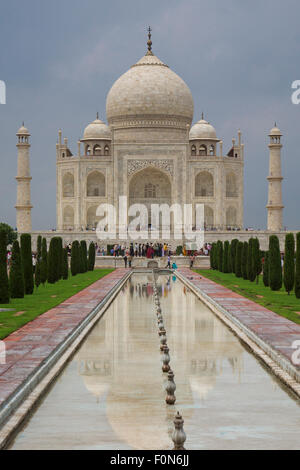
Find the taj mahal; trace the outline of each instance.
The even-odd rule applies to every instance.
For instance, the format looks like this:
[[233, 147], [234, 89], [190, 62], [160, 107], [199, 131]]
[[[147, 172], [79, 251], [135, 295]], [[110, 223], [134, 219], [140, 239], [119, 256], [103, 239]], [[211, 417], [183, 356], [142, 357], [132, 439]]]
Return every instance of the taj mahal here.
[[[233, 138], [231, 148], [224, 150], [223, 143], [212, 124], [208, 122], [203, 114], [200, 120], [193, 125], [194, 114], [199, 116], [200, 110], [195, 110], [191, 91], [183, 80], [152, 52], [151, 30], [149, 29], [147, 53], [126, 71], [112, 86], [107, 96], [106, 105], [107, 124], [97, 116], [84, 130], [82, 138], [77, 142], [77, 155], [71, 152], [68, 140], [60, 129], [56, 149], [56, 167], [57, 189], [56, 194], [57, 230], [71, 241], [74, 233], [91, 240], [99, 219], [96, 214], [99, 204], [106, 203], [117, 205], [120, 196], [127, 196], [129, 204], [141, 203], [150, 208], [153, 204], [204, 204], [204, 224], [206, 232], [211, 234], [223, 232], [239, 232], [239, 238], [243, 235], [244, 217], [244, 147], [241, 130], [237, 130], [237, 138]], [[30, 176], [29, 153], [30, 146], [28, 129], [22, 126], [17, 133], [18, 161], [17, 228], [19, 233], [32, 231], [31, 224]], [[269, 133], [270, 162], [268, 212], [268, 231], [277, 232], [282, 231], [281, 154], [281, 133], [276, 124]]]

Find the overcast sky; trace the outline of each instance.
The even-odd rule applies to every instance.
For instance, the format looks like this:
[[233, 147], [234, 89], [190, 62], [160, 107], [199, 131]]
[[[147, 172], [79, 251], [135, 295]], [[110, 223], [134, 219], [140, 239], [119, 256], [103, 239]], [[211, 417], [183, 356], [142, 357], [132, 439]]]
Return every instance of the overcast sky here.
[[195, 105], [194, 121], [200, 120], [201, 112], [215, 126], [219, 138], [224, 139], [224, 152], [229, 150], [232, 137], [236, 137], [238, 128], [242, 131], [245, 144], [245, 227], [266, 228], [267, 179], [269, 155], [267, 135], [275, 120], [283, 133], [282, 167], [283, 173], [284, 225], [291, 229], [300, 229], [300, 131], [300, 106], [291, 103], [291, 83], [300, 78], [300, 25], [300, 0], [212, 0], [208, 1], [196, 0], [50, 0], [0, 0], [0, 79], [7, 83], [7, 105], [0, 105], [0, 220], [15, 226], [16, 176], [17, 161], [16, 132], [24, 120], [32, 135], [31, 159], [33, 218], [33, 228], [37, 230], [56, 227], [56, 160], [55, 147], [59, 127], [69, 139], [71, 150], [77, 151], [77, 141], [82, 135], [85, 126], [95, 118], [98, 110], [102, 119], [106, 119], [105, 112], [106, 96], [114, 81], [146, 52], [146, 27], [152, 25], [154, 53], [184, 79], [192, 91]]

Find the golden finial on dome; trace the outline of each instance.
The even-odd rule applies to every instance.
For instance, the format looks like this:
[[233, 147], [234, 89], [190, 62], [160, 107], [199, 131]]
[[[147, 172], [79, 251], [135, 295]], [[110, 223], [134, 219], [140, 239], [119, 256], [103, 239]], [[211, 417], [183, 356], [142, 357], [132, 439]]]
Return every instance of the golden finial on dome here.
[[148, 32], [148, 39], [147, 43], [148, 47], [148, 50], [146, 55], [153, 55], [152, 50], [152, 43], [151, 36], [152, 38], [151, 33], [152, 31], [150, 26], [149, 25]]

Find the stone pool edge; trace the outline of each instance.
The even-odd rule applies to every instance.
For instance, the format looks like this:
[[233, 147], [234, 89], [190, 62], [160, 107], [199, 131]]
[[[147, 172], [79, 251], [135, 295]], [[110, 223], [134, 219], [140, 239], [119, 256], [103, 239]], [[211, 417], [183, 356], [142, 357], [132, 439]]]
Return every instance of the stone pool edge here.
[[7, 448], [16, 433], [38, 402], [47, 391], [49, 387], [56, 378], [61, 372], [69, 359], [76, 351], [95, 324], [99, 321], [125, 284], [129, 279], [133, 273], [130, 269], [112, 288], [100, 302], [91, 311], [73, 330], [69, 336], [64, 339], [48, 356], [44, 362], [27, 378], [19, 389], [11, 396], [7, 400], [0, 413], [0, 450]]
[[[229, 312], [198, 287], [197, 287], [183, 274], [177, 271], [176, 272], [176, 276], [220, 319], [245, 343], [249, 346], [252, 352], [261, 359], [284, 384], [300, 399], [300, 372], [285, 358]], [[191, 274], [196, 274], [191, 271]]]

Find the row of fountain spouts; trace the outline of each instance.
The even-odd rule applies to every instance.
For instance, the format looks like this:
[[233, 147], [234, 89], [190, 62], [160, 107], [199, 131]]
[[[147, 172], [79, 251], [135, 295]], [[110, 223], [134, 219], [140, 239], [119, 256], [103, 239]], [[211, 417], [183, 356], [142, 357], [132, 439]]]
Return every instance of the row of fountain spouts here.
[[[170, 366], [170, 360], [169, 349], [167, 343], [167, 338], [162, 313], [158, 292], [155, 276], [153, 274], [154, 280], [154, 298], [156, 309], [157, 318], [158, 326], [158, 332], [160, 339], [160, 349], [163, 353], [161, 358], [162, 362], [162, 371], [168, 374], [168, 380], [165, 387], [166, 393], [166, 403], [169, 405], [174, 405], [176, 401], [175, 390], [176, 392], [176, 385], [174, 381], [174, 374]], [[178, 411], [174, 420], [174, 424], [175, 428], [173, 433], [172, 438], [174, 445], [173, 450], [185, 450], [184, 445], [186, 439], [186, 435], [183, 428], [184, 421], [180, 413]]]

